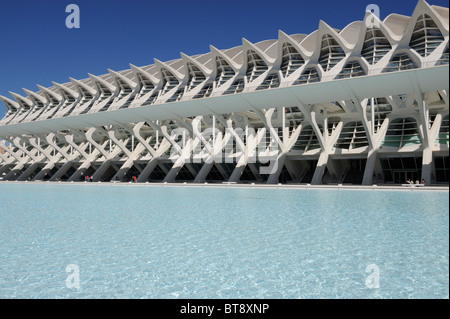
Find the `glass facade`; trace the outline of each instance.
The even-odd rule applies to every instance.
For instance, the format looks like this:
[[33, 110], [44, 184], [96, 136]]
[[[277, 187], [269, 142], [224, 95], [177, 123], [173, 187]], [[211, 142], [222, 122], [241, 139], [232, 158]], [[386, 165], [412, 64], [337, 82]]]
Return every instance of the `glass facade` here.
[[443, 144], [449, 146], [449, 115], [448, 115], [443, 118], [439, 132], [435, 142], [439, 144]]
[[244, 79], [238, 79], [233, 82], [233, 83], [223, 94], [225, 95], [239, 93], [243, 91], [244, 87]]
[[447, 46], [439, 60], [437, 61], [436, 65], [444, 65], [449, 64], [449, 46]]
[[284, 43], [282, 47], [282, 55], [281, 70], [283, 77], [287, 77], [297, 70], [298, 69], [305, 63], [303, 58], [299, 53], [293, 46], [288, 43]]
[[206, 78], [202, 71], [196, 66], [192, 63], [188, 62], [187, 64], [188, 72], [188, 82], [186, 88], [186, 92], [188, 92], [206, 80]]
[[195, 99], [201, 98], [208, 97], [211, 95], [213, 88], [212, 82], [208, 84], [204, 85], [202, 89], [194, 96], [194, 100]]
[[140, 85], [140, 89], [137, 98], [139, 98], [143, 96], [151, 91], [155, 88], [152, 82], [146, 77], [142, 74], [141, 73], [137, 73], [137, 79]]
[[322, 37], [321, 49], [319, 59], [319, 63], [322, 67], [325, 72], [331, 69], [345, 57], [345, 53], [336, 40], [332, 36], [327, 34]]
[[369, 146], [363, 123], [359, 121], [355, 122], [352, 122], [345, 124], [335, 145], [336, 148], [347, 149], [353, 149], [361, 147]]
[[[374, 123], [373, 122], [374, 129], [374, 133], [377, 133], [381, 126], [384, 120], [387, 116], [389, 114], [392, 112], [392, 107], [388, 102], [386, 98], [382, 97], [383, 98], [375, 98], [373, 99]], [[366, 117], [371, 120], [372, 114], [372, 99], [369, 99], [366, 109]]]
[[398, 54], [393, 57], [389, 62], [387, 66], [383, 69], [383, 72], [392, 72], [406, 70], [417, 68], [415, 64], [411, 59], [408, 54], [404, 53], [405, 54]]
[[163, 84], [162, 93], [163, 95], [167, 93], [169, 91], [179, 85], [179, 81], [178, 80], [171, 72], [164, 68], [161, 69]]
[[413, 49], [417, 51], [422, 57], [426, 57], [430, 55], [444, 40], [443, 36], [438, 27], [431, 17], [423, 13], [418, 19], [414, 28], [409, 45]]
[[380, 162], [384, 177], [384, 182], [388, 184], [406, 184], [407, 180], [420, 181], [421, 177], [422, 165], [422, 157], [404, 156], [406, 157], [381, 158]]
[[310, 83], [318, 82], [320, 81], [320, 77], [315, 67], [311, 67], [303, 71], [299, 78], [295, 81], [293, 85], [298, 85]]
[[365, 72], [362, 67], [358, 61], [354, 61], [346, 64], [341, 71], [336, 77], [336, 79], [340, 79], [347, 78], [356, 77], [365, 75]]
[[216, 87], [219, 87], [235, 76], [235, 72], [231, 66], [222, 58], [220, 57], [216, 57], [216, 63], [217, 73], [216, 77], [215, 82]]
[[269, 74], [266, 78], [261, 84], [262, 85], [258, 86], [256, 90], [261, 90], [279, 87], [280, 83], [279, 75], [276, 73], [271, 73], [273, 74]]
[[247, 82], [251, 83], [253, 81], [261, 75], [266, 71], [268, 70], [268, 67], [264, 60], [255, 52], [252, 50], [248, 50], [247, 53], [247, 70], [246, 72]]
[[407, 118], [402, 118], [393, 120], [390, 124], [388, 129], [384, 140], [381, 146], [385, 146], [401, 148], [407, 146], [421, 144], [421, 140], [418, 129], [417, 124], [415, 119], [409, 117]]
[[361, 54], [366, 60], [369, 64], [374, 65], [392, 49], [392, 48], [387, 38], [386, 38], [381, 30], [376, 28], [367, 29], [366, 33], [362, 50], [361, 49]]
[[[302, 128], [301, 132], [297, 140], [294, 145], [293, 144], [292, 150], [301, 150], [305, 151], [312, 150], [320, 148], [320, 144], [318, 139], [312, 126], [310, 125], [305, 126], [307, 127]], [[323, 129], [321, 125], [318, 125], [322, 133]]]

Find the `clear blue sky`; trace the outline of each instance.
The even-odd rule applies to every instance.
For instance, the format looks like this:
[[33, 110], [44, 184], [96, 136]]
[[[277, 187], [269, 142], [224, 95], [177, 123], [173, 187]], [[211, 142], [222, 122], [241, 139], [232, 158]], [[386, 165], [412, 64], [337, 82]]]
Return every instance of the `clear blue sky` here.
[[[241, 45], [243, 37], [253, 42], [277, 38], [278, 29], [290, 34], [301, 33], [307, 34], [317, 29], [320, 19], [335, 28], [341, 29], [351, 22], [362, 19], [368, 4], [375, 3], [380, 7], [382, 20], [390, 13], [411, 15], [418, 1], [414, 0], [393, 1], [389, 0], [345, 0], [339, 1], [261, 0], [257, 1], [239, 0], [195, 0], [189, 1], [115, 0], [1, 0], [0, 9], [0, 95], [10, 97], [8, 90], [25, 96], [22, 87], [37, 92], [36, 84], [48, 87], [52, 85], [51, 81], [62, 83], [68, 82], [70, 77], [78, 79], [86, 78], [88, 72], [97, 75], [106, 74], [108, 68], [118, 71], [129, 68], [129, 63], [140, 66], [152, 64], [154, 58], [164, 61], [179, 58], [179, 51], [191, 55], [209, 52], [210, 43], [221, 50]], [[66, 5], [76, 3], [80, 9], [80, 29], [68, 29], [65, 25], [66, 18], [69, 14], [65, 12]], [[429, 0], [428, 3], [448, 7], [448, 0]], [[0, 116], [4, 117], [5, 107], [0, 102]]]

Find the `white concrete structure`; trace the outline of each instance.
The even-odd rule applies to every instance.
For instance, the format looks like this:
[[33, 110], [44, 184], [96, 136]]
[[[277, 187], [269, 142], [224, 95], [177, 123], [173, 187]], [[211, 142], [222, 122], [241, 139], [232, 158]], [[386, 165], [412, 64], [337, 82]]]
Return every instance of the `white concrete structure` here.
[[81, 181], [87, 175], [98, 181], [128, 181], [135, 175], [138, 182], [153, 181], [303, 183], [403, 184], [408, 179], [424, 179], [427, 184], [449, 183], [449, 9], [419, 1], [411, 17], [392, 14], [382, 21], [368, 11], [363, 20], [351, 23], [342, 30], [336, 30], [322, 21], [314, 33], [288, 35], [279, 30], [278, 40], [267, 40], [254, 44], [244, 39], [241, 46], [221, 51], [212, 46], [210, 52], [195, 56], [181, 55], [180, 59], [164, 62], [155, 59], [154, 64], [142, 67], [131, 65], [129, 69], [118, 72], [109, 70], [107, 74], [59, 84], [34, 92], [24, 89], [26, 97], [11, 92], [13, 99], [0, 96], [7, 109], [6, 115], [0, 122], [0, 146], [6, 153], [0, 155], [0, 180], [55, 180]]

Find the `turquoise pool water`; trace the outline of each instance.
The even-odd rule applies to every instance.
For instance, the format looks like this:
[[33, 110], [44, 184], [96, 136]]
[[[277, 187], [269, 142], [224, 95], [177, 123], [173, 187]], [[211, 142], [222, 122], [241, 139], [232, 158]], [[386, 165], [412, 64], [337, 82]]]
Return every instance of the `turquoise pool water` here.
[[130, 186], [39, 184], [0, 184], [0, 298], [289, 298], [449, 298], [449, 192], [286, 189]]

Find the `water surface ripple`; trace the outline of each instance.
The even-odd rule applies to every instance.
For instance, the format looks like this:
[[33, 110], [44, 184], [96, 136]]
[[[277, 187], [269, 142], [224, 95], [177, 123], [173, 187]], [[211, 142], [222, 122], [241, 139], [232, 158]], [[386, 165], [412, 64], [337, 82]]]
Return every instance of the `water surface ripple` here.
[[[33, 184], [0, 184], [0, 298], [308, 298], [449, 298], [449, 198], [447, 192], [417, 192], [346, 190], [177, 187]], [[65, 281], [71, 273], [66, 272], [67, 265], [79, 266], [80, 288], [68, 288]], [[367, 278], [376, 274], [366, 269], [367, 265], [375, 265], [379, 271], [379, 288], [370, 288], [366, 283]]]

